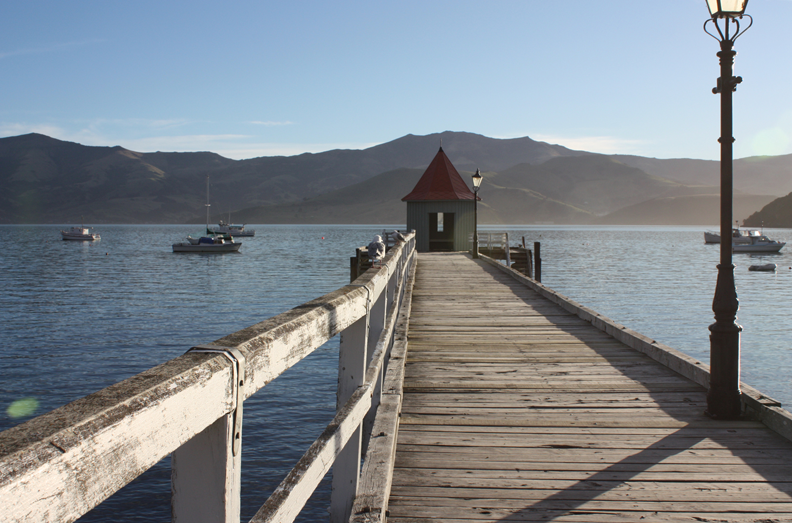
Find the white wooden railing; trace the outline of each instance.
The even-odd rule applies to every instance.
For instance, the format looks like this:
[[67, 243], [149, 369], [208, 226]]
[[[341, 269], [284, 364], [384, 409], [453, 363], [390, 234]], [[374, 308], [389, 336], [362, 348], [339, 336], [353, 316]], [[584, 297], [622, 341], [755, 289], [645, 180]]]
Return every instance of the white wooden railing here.
[[284, 313], [200, 347], [128, 379], [0, 433], [0, 519], [4, 522], [63, 522], [77, 519], [172, 452], [172, 510], [174, 522], [238, 522], [240, 518], [240, 484], [243, 408], [245, 400], [335, 335], [341, 334], [337, 415], [251, 521], [256, 522], [292, 522], [326, 473], [333, 467], [331, 522], [347, 522], [359, 487], [362, 444], [369, 435], [382, 394], [383, 380], [394, 338], [402, 297], [415, 267], [415, 240], [413, 232], [389, 251], [380, 268], [369, 270], [351, 284]]
[[[509, 246], [509, 236], [508, 232], [478, 232], [479, 250], [491, 251], [494, 249], [502, 249], [506, 252], [504, 254], [507, 266], [511, 265]], [[473, 240], [473, 233], [469, 233], [469, 240], [472, 246]]]

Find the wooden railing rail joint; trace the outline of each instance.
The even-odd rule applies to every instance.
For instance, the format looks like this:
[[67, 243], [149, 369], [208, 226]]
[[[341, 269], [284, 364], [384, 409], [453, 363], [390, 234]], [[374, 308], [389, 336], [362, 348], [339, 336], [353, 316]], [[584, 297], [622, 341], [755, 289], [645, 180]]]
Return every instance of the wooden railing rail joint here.
[[233, 375], [233, 390], [232, 394], [234, 399], [233, 426], [233, 438], [232, 455], [235, 456], [241, 451], [241, 434], [243, 415], [245, 375], [246, 358], [238, 348], [224, 347], [211, 344], [206, 344], [194, 347], [188, 350], [187, 353], [217, 353], [222, 354], [232, 362], [234, 371]]

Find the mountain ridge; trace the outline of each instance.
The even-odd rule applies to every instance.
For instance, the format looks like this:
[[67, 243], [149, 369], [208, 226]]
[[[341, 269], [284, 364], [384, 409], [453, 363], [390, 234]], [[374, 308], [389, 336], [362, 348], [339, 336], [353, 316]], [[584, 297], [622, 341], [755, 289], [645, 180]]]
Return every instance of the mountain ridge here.
[[[458, 171], [487, 171], [490, 194], [482, 203], [482, 222], [506, 223], [510, 220], [574, 223], [592, 223], [609, 214], [656, 198], [711, 193], [714, 189], [700, 180], [709, 180], [714, 162], [678, 159], [666, 160], [625, 155], [602, 155], [523, 138], [497, 139], [473, 133], [447, 131], [420, 136], [411, 134], [362, 150], [339, 149], [318, 153], [233, 160], [211, 152], [180, 153], [166, 152], [141, 153], [120, 147], [86, 146], [33, 133], [0, 139], [0, 181], [6, 190], [0, 193], [0, 223], [66, 223], [82, 219], [94, 223], [178, 223], [203, 221], [207, 175], [211, 182], [210, 200], [215, 217], [228, 215], [272, 217], [262, 222], [286, 223], [278, 214], [301, 220], [307, 205], [317, 205], [336, 218], [350, 212], [350, 218], [378, 215], [375, 207], [365, 211], [365, 205], [397, 209], [404, 194], [392, 193], [386, 173], [424, 171], [441, 144]], [[754, 181], [769, 180], [766, 189], [775, 191], [788, 170], [792, 171], [792, 155], [744, 160]], [[361, 198], [345, 210], [327, 198], [343, 198], [346, 193]], [[396, 198], [395, 204], [366, 197], [374, 192]], [[375, 179], [384, 186], [378, 188], [365, 182]]]

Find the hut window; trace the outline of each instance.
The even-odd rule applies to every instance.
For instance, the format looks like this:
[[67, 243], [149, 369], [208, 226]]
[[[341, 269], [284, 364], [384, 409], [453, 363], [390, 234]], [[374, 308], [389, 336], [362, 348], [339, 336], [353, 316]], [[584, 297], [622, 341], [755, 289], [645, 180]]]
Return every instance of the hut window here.
[[442, 212], [438, 213], [437, 214], [437, 232], [444, 232], [443, 214]]

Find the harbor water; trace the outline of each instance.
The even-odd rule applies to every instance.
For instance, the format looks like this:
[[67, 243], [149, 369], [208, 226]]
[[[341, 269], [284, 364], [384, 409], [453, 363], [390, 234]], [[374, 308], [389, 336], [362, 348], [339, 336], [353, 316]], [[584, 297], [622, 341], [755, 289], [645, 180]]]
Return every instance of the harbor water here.
[[[198, 225], [120, 225], [96, 227], [102, 238], [94, 242], [61, 241], [58, 225], [0, 226], [0, 240], [4, 246], [0, 259], [0, 305], [5, 319], [0, 326], [0, 431], [178, 356], [191, 347], [217, 339], [345, 285], [349, 278], [349, 257], [376, 234], [395, 226], [304, 225], [256, 226], [256, 237], [242, 239], [241, 252], [225, 254], [172, 253], [170, 245], [202, 230]], [[720, 247], [703, 243], [703, 227], [586, 227], [544, 226], [486, 227], [482, 230], [510, 231], [511, 244], [541, 242], [544, 284], [628, 327], [705, 362], [709, 362], [709, 325], [714, 322], [711, 309]], [[242, 519], [248, 521], [334, 415], [338, 343], [335, 338], [254, 396], [245, 403], [243, 454]], [[792, 244], [776, 255], [733, 255], [740, 308], [743, 381], [785, 404], [792, 404], [792, 341]], [[167, 458], [78, 521], [170, 521], [170, 462]], [[302, 513], [300, 521], [326, 521], [330, 487], [327, 477]], [[792, 243], [792, 229], [765, 229], [767, 236]], [[749, 264], [777, 263], [776, 272], [748, 272]]]

